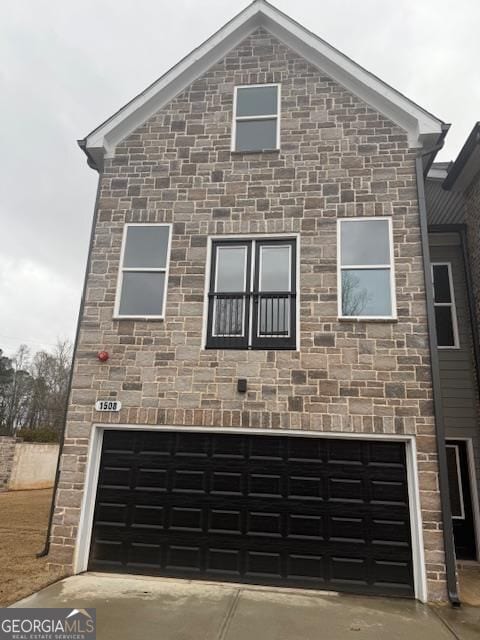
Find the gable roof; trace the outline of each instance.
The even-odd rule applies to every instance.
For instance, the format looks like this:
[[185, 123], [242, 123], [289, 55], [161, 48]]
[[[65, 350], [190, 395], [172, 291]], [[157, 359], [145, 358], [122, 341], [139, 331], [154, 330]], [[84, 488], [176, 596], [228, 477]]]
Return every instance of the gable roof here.
[[100, 169], [103, 165], [103, 158], [113, 156], [116, 145], [153, 115], [260, 26], [354, 94], [407, 132], [411, 148], [431, 148], [442, 139], [448, 128], [442, 121], [413, 102], [279, 10], [265, 0], [255, 0], [203, 43], [78, 143], [85, 152], [93, 168]]
[[464, 220], [465, 199], [463, 193], [455, 191], [448, 191], [443, 188], [443, 182], [452, 164], [451, 162], [436, 162], [431, 166], [425, 181], [425, 194], [427, 209], [428, 225], [462, 224]]
[[480, 122], [477, 122], [473, 128], [456, 159], [449, 168], [448, 174], [443, 184], [444, 189], [462, 191], [466, 190], [480, 170]]

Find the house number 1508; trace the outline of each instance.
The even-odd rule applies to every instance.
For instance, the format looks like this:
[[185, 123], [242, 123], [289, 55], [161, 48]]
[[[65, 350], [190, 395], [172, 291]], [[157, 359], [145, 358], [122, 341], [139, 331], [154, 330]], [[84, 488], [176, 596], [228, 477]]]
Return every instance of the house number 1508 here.
[[95, 407], [96, 411], [105, 412], [116, 412], [120, 411], [121, 407], [121, 402], [114, 400], [100, 400], [96, 402]]

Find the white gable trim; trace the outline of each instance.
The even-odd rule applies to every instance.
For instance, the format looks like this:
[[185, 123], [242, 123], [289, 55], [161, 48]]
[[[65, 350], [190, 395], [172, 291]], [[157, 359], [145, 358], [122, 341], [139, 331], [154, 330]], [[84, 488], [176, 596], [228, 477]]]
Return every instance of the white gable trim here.
[[262, 27], [361, 99], [405, 130], [411, 147], [433, 146], [439, 139], [445, 126], [443, 122], [417, 105], [314, 34], [310, 32], [264, 0], [256, 0], [155, 82], [87, 136], [80, 145], [93, 159], [98, 166], [102, 165], [103, 157], [113, 157], [116, 145], [210, 68], [256, 29]]

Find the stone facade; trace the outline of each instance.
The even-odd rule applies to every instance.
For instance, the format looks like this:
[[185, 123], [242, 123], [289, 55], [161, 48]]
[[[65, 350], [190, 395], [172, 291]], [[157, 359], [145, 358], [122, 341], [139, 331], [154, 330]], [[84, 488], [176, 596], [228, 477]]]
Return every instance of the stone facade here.
[[[445, 575], [423, 269], [415, 175], [415, 151], [408, 147], [407, 134], [266, 33], [254, 33], [118, 146], [101, 175], [98, 217], [77, 354], [51, 542], [51, 562], [71, 573], [92, 424], [104, 421], [125, 424], [223, 426], [416, 435], [429, 599], [445, 598]], [[208, 235], [292, 233], [300, 235], [300, 351], [220, 351], [201, 348]], [[343, 217], [392, 215], [393, 220], [398, 322], [338, 321], [337, 309], [336, 220]], [[126, 222], [173, 222], [173, 236], [165, 322], [112, 320], [123, 228]], [[282, 88], [281, 151], [258, 154], [230, 152], [233, 90], [236, 84], [279, 82]], [[118, 398], [124, 406], [119, 414], [98, 414], [93, 410], [96, 398]], [[248, 392], [241, 396], [235, 388], [238, 377], [248, 377]], [[106, 364], [99, 363], [94, 355], [103, 348], [112, 355]]]
[[8, 489], [14, 459], [16, 438], [8, 436], [0, 436], [0, 491]]

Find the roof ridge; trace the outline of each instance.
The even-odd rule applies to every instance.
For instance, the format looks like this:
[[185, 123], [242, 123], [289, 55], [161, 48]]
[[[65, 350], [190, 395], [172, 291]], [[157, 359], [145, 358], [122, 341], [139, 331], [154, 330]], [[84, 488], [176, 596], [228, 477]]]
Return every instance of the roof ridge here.
[[111, 157], [117, 144], [142, 123], [171, 100], [187, 86], [258, 28], [263, 28], [304, 58], [379, 112], [408, 132], [410, 147], [434, 146], [447, 127], [444, 122], [424, 109], [328, 43], [265, 0], [254, 0], [250, 4], [232, 18], [213, 34], [87, 135], [79, 144], [97, 167], [102, 165], [104, 156]]

